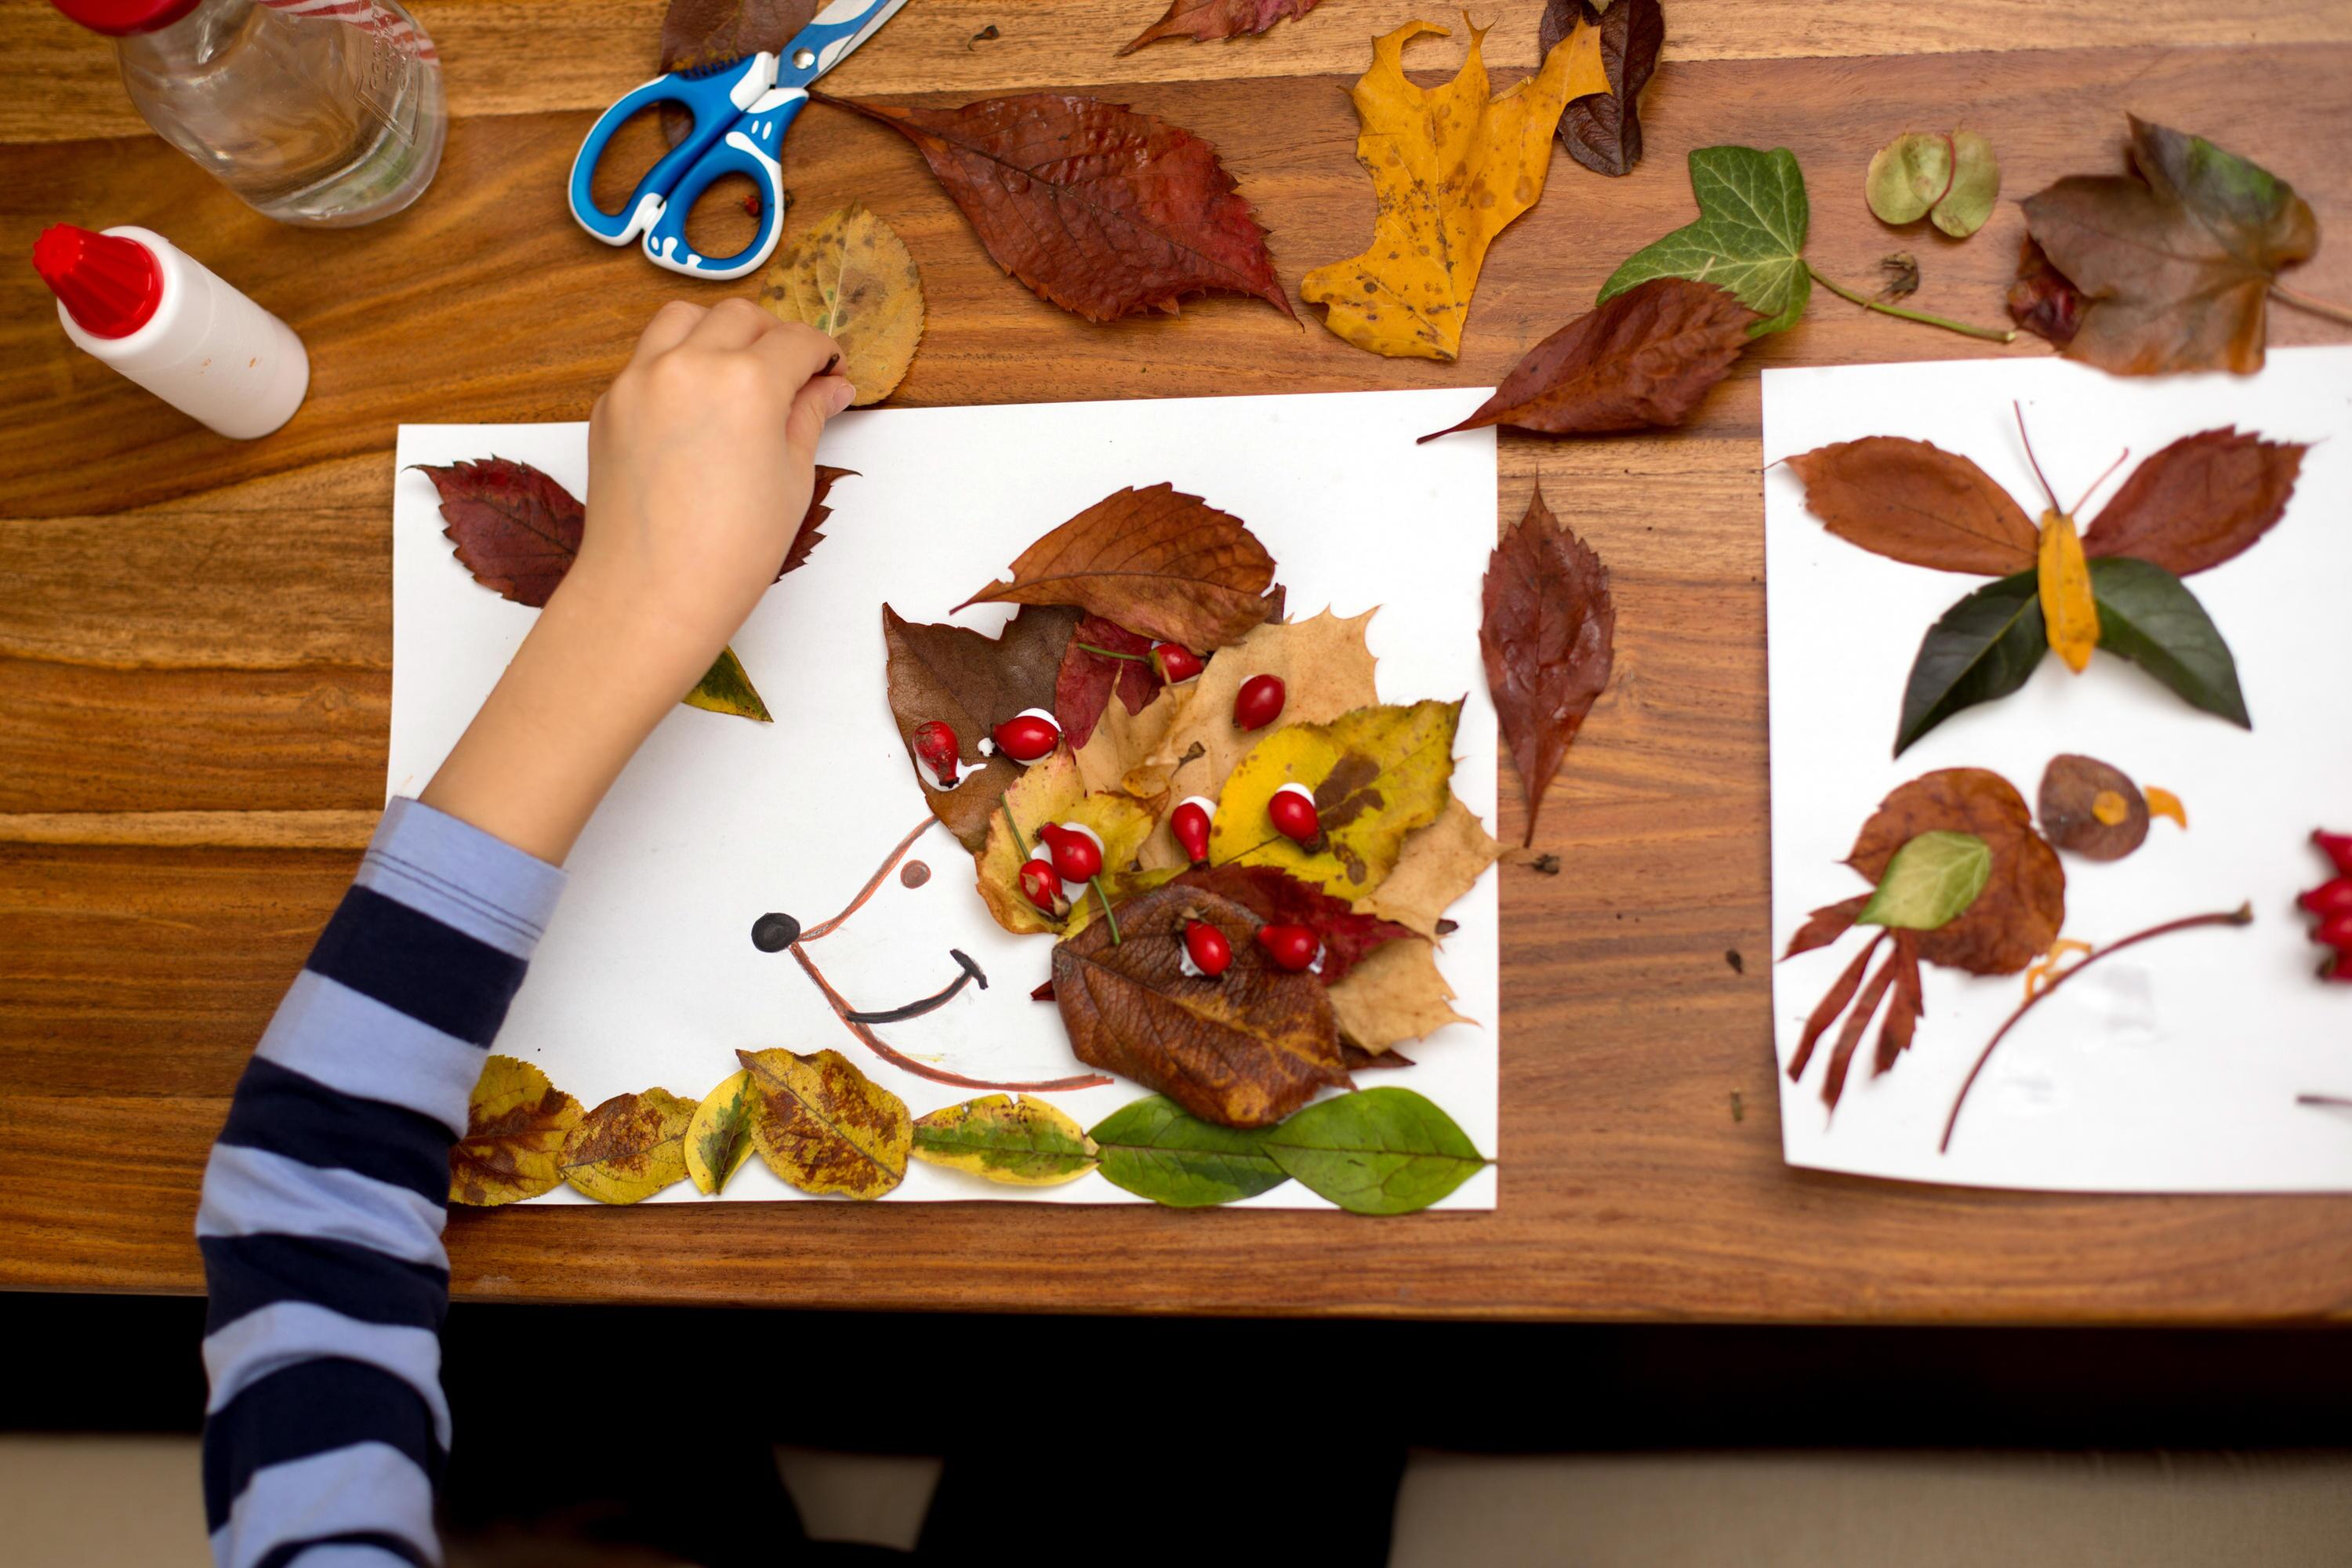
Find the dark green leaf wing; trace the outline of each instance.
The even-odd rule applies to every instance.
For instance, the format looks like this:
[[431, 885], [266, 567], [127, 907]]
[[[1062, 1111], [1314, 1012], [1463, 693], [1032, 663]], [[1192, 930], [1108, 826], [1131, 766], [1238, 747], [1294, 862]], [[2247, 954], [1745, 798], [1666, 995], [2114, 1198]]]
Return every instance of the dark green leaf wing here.
[[1907, 680], [1894, 754], [1897, 756], [1947, 719], [1966, 708], [2006, 697], [2024, 685], [2048, 647], [2035, 572], [2028, 571], [1996, 580], [1957, 602], [1926, 634]]
[[2231, 651], [2198, 600], [2177, 576], [2158, 566], [2137, 558], [2116, 555], [2090, 562], [2091, 583], [2100, 618], [2100, 647], [2137, 663], [2190, 704], [2249, 730], [2252, 726]]

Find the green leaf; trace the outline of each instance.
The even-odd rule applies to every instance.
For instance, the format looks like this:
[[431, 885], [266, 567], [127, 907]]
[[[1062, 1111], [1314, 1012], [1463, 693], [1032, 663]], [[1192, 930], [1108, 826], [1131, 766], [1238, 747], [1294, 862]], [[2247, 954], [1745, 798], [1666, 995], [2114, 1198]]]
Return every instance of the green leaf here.
[[2249, 730], [2252, 728], [2230, 649], [2199, 602], [2177, 576], [2155, 564], [2131, 556], [2096, 558], [2089, 563], [2092, 588], [2100, 613], [2100, 646], [2138, 664], [2192, 705]]
[[1897, 850], [1855, 923], [1918, 931], [1936, 931], [1966, 911], [1979, 895], [1990, 878], [1992, 857], [1987, 841], [1973, 834], [1937, 829], [1915, 836]]
[[1049, 1185], [1074, 1180], [1095, 1168], [1095, 1147], [1066, 1113], [1042, 1100], [994, 1094], [941, 1109], [914, 1121], [910, 1152], [919, 1160], [1014, 1185]]
[[731, 647], [726, 647], [695, 688], [682, 700], [687, 705], [710, 711], [746, 717], [761, 722], [772, 722], [771, 715]]
[[1808, 202], [1801, 170], [1790, 151], [1723, 146], [1695, 150], [1689, 156], [1690, 179], [1703, 216], [1628, 258], [1605, 283], [1595, 302], [1606, 300], [1655, 277], [1679, 277], [1725, 287], [1765, 318], [1749, 328], [1751, 337], [1794, 326], [1809, 299], [1811, 275], [1801, 255], [1809, 222]]
[[1996, 580], [1957, 602], [1926, 634], [1907, 680], [1894, 752], [1896, 757], [1950, 716], [1967, 708], [2008, 696], [2021, 688], [2048, 649], [2036, 572], [2030, 571]]
[[1287, 1175], [1264, 1150], [1271, 1130], [1235, 1130], [1195, 1119], [1165, 1097], [1151, 1096], [1122, 1107], [1090, 1131], [1103, 1176], [1124, 1189], [1166, 1205], [1185, 1207], [1214, 1205], [1253, 1196], [1280, 1184]]
[[1415, 1091], [1386, 1086], [1307, 1105], [1270, 1131], [1264, 1147], [1283, 1171], [1310, 1189], [1352, 1213], [1392, 1215], [1419, 1210], [1446, 1196], [1486, 1163], [1466, 1135], [1440, 1108]]
[[1977, 132], [1963, 131], [1954, 133], [1955, 161], [1950, 186], [1930, 214], [1935, 227], [1956, 238], [1966, 238], [1979, 230], [1990, 216], [1998, 198], [2000, 176], [1999, 163], [1988, 140]]
[[1906, 132], [1878, 150], [1870, 161], [1865, 176], [1865, 200], [1873, 214], [1887, 224], [1902, 226], [1927, 215], [1953, 184], [1954, 145], [1941, 134]]

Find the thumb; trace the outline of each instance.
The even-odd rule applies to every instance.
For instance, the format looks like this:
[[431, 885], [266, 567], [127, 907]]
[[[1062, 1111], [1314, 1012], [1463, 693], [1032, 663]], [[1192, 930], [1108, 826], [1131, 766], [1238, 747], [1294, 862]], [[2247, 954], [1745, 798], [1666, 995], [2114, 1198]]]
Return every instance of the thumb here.
[[849, 406], [856, 393], [849, 380], [837, 374], [827, 374], [809, 380], [795, 396], [785, 425], [788, 443], [797, 457], [813, 462], [817, 440], [827, 420]]

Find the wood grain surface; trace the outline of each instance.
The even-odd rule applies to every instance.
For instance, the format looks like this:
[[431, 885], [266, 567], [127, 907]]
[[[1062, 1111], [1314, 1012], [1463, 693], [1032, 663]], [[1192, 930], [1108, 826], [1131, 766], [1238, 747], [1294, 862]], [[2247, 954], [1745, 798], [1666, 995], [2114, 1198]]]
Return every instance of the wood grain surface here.
[[[291, 321], [313, 354], [311, 397], [289, 426], [257, 444], [219, 441], [68, 347], [29, 268], [0, 268], [0, 1286], [132, 1290], [201, 1289], [191, 1226], [204, 1155], [251, 1045], [352, 872], [382, 800], [390, 679], [389, 515], [398, 422], [581, 418], [660, 299], [720, 297], [590, 241], [563, 215], [562, 176], [592, 111], [652, 71], [659, 0], [427, 0], [415, 9], [443, 47], [455, 119], [437, 183], [409, 214], [357, 232], [299, 233], [253, 216], [135, 121], [102, 44], [30, 0], [0, 10], [0, 248], [21, 258], [46, 222], [151, 225]], [[751, 1301], [795, 1306], [1772, 1321], [2266, 1322], [2352, 1316], [2352, 1198], [2095, 1198], [1991, 1194], [1809, 1175], [1781, 1165], [1770, 1026], [1759, 374], [1764, 366], [2015, 353], [1869, 315], [1819, 291], [1801, 328], [1761, 343], [1684, 431], [1560, 444], [1507, 435], [1497, 516], [1516, 519], [1535, 482], [1616, 574], [1619, 669], [1552, 793], [1544, 837], [1564, 873], [1504, 868], [1502, 1207], [1381, 1223], [1332, 1215], [953, 1205], [733, 1205], [461, 1214], [449, 1233], [457, 1291], [475, 1299]], [[793, 227], [856, 196], [898, 228], [924, 269], [929, 331], [896, 401], [907, 405], [1490, 384], [1532, 342], [1584, 308], [1619, 258], [1693, 215], [1683, 156], [1717, 142], [1793, 148], [1810, 175], [1814, 264], [1859, 283], [1895, 247], [1920, 256], [1923, 308], [1995, 323], [2022, 224], [2013, 200], [2063, 174], [2118, 166], [2124, 110], [2205, 132], [2295, 182], [2329, 227], [2352, 220], [2352, 3], [2302, 0], [2231, 10], [2170, 0], [2001, 1], [1940, 8], [1797, 0], [1668, 0], [1668, 58], [1645, 103], [1648, 162], [1614, 182], [1556, 157], [1545, 199], [1494, 247], [1455, 365], [1380, 360], [1244, 299], [1097, 328], [1046, 306], [999, 272], [902, 139], [845, 113], [813, 108], [787, 149]], [[1345, 92], [1403, 0], [1335, 0], [1256, 40], [1113, 52], [1162, 10], [1160, 0], [918, 0], [830, 84], [850, 95], [949, 104], [994, 91], [1071, 87], [1128, 101], [1208, 136], [1259, 209], [1284, 279], [1360, 248], [1372, 214]], [[1858, 196], [1867, 154], [1893, 132], [1961, 122], [1993, 138], [2011, 199], [1966, 244], [1876, 225]], [[1487, 53], [1499, 86], [1534, 63], [1535, 0], [1495, 5]], [[2352, 242], [2337, 239], [2297, 279], [2315, 293], [2352, 296]], [[2273, 342], [2331, 341], [2326, 323], [2278, 310]], [[1450, 74], [1460, 32], [1412, 61]], [[1506, 783], [1502, 835], [1520, 830], [1516, 786]]]

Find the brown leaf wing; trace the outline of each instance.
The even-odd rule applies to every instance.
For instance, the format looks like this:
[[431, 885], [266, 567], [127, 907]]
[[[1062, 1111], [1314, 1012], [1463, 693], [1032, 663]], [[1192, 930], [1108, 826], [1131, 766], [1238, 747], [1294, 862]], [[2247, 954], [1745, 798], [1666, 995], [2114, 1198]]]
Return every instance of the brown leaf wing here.
[[2003, 577], [2036, 566], [2040, 531], [2009, 494], [1967, 458], [1943, 451], [1929, 443], [1899, 437], [1874, 437], [1823, 447], [1785, 460], [1806, 487], [1807, 505], [1836, 536], [1885, 557], [1933, 569]]
[[1614, 615], [1606, 570], [1593, 552], [1555, 519], [1538, 489], [1525, 515], [1493, 551], [1484, 583], [1484, 612], [1480, 640], [1489, 688], [1528, 804], [1527, 843], [1531, 843], [1542, 797], [1594, 701], [1607, 684], [1612, 666]]
[[2250, 547], [2282, 516], [2296, 483], [2305, 445], [2271, 442], [2227, 426], [2182, 437], [2151, 456], [2132, 473], [2081, 539], [2086, 556], [2136, 556], [2181, 577], [2221, 564]]

